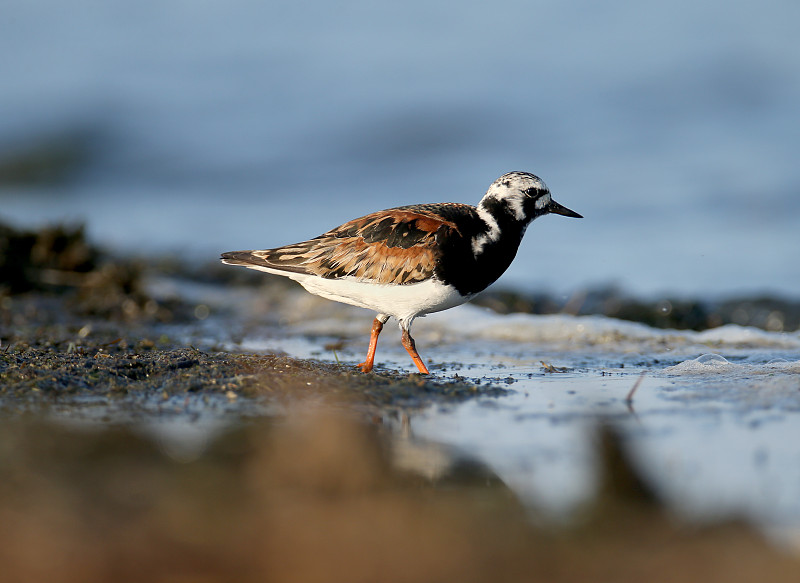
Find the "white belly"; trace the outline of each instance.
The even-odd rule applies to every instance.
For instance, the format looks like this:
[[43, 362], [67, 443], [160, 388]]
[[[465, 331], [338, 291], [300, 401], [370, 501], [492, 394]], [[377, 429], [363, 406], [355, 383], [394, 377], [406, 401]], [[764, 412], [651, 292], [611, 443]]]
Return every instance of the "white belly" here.
[[435, 280], [429, 280], [414, 284], [403, 285], [371, 284], [348, 278], [334, 280], [305, 276], [291, 276], [296, 280], [309, 292], [331, 300], [369, 309], [393, 317], [409, 325], [415, 317], [448, 309], [466, 302], [468, 298], [461, 296], [453, 286], [443, 284]]
[[409, 326], [415, 317], [451, 308], [466, 302], [470, 298], [461, 296], [454, 287], [435, 280], [429, 280], [415, 284], [397, 285], [366, 283], [353, 278], [330, 279], [254, 266], [250, 268], [287, 277], [296, 281], [311, 293], [332, 300], [372, 310], [395, 318]]

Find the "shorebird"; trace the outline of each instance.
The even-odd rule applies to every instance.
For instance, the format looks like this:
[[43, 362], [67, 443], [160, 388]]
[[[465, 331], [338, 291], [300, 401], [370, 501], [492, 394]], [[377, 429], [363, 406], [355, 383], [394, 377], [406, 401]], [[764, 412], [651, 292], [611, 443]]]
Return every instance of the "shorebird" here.
[[307, 291], [325, 298], [375, 311], [367, 357], [359, 366], [364, 373], [373, 369], [378, 337], [385, 323], [393, 316], [398, 321], [403, 345], [422, 375], [430, 373], [418, 353], [409, 329], [415, 318], [454, 307], [468, 301], [499, 278], [512, 263], [528, 225], [539, 216], [553, 214], [577, 218], [582, 216], [554, 201], [548, 188], [540, 178], [530, 173], [517, 171], [505, 174], [493, 182], [477, 206], [458, 203], [435, 203], [404, 206], [371, 213], [343, 224], [313, 239], [272, 249], [223, 252], [220, 261], [290, 278], [301, 284]]

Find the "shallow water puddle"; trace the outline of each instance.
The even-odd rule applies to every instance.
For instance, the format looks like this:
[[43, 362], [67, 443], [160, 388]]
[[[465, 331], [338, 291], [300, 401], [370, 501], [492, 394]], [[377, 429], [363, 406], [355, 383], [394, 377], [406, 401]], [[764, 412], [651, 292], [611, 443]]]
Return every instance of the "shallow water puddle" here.
[[[800, 335], [774, 334], [734, 325], [704, 332], [658, 330], [639, 324], [597, 317], [498, 315], [466, 305], [415, 324], [419, 350], [430, 361], [435, 378], [463, 377], [479, 386], [493, 385], [511, 389], [505, 396], [481, 397], [456, 404], [438, 404], [409, 414], [409, 423], [399, 432], [408, 443], [435, 445], [419, 449], [418, 463], [443, 471], [458, 456], [489, 468], [534, 509], [563, 517], [590, 498], [595, 488], [594, 435], [599, 424], [609, 422], [622, 430], [645, 475], [678, 513], [697, 520], [744, 516], [771, 530], [800, 532]], [[302, 322], [302, 336], [283, 343], [274, 337], [263, 344], [250, 336], [241, 347], [251, 351], [282, 346], [293, 356], [332, 359], [324, 346], [339, 333], [349, 338], [337, 355], [346, 364], [361, 357], [355, 318]], [[404, 352], [390, 332], [382, 337], [378, 353], [382, 367], [412, 370]]]
[[435, 407], [411, 417], [412, 434], [454, 446], [489, 466], [530, 504], [557, 514], [567, 512], [592, 496], [594, 485], [593, 435], [600, 422], [609, 422], [623, 430], [641, 468], [674, 509], [688, 517], [701, 519], [734, 516], [749, 517], [765, 527], [800, 527], [800, 440], [791, 438], [800, 431], [800, 410], [785, 406], [744, 410], [739, 394], [699, 395], [690, 388], [664, 376], [646, 377], [639, 386], [629, 409], [626, 398], [638, 376], [634, 373], [614, 377], [585, 375], [543, 379], [520, 379], [513, 387], [516, 393], [491, 400], [477, 400], [447, 408]]

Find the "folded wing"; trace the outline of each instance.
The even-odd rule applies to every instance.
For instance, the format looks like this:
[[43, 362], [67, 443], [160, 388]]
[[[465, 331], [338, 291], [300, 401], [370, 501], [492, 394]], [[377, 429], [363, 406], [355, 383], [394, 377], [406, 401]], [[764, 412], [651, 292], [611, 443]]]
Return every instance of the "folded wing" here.
[[[363, 281], [385, 284], [411, 284], [430, 279], [440, 255], [436, 243], [437, 239], [459, 236], [457, 226], [437, 212], [437, 205], [417, 205], [373, 213], [346, 223], [311, 240], [273, 249], [224, 253], [222, 259], [226, 263], [258, 268], [267, 268], [290, 273], [309, 274], [331, 279], [350, 277]], [[448, 204], [448, 215], [461, 206]]]

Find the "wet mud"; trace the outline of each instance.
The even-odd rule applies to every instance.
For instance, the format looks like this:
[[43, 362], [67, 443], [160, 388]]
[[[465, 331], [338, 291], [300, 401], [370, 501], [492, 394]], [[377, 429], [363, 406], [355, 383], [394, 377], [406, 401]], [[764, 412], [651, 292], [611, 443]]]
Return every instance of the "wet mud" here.
[[[673, 516], [628, 457], [625, 440], [610, 428], [597, 427], [599, 485], [596, 494], [566, 522], [554, 523], [520, 500], [490, 468], [463, 455], [409, 437], [408, 420], [419, 408], [505, 394], [506, 388], [455, 376], [445, 380], [385, 371], [364, 376], [354, 366], [290, 358], [283, 354], [244, 354], [210, 344], [191, 345], [174, 336], [175, 326], [197, 324], [197, 306], [191, 302], [151, 296], [140, 278], [154, 266], [107, 256], [89, 246], [75, 230], [4, 244], [30, 256], [6, 268], [0, 306], [0, 579], [11, 581], [461, 581], [688, 581], [796, 581], [800, 574], [800, 558], [768, 542], [761, 533], [744, 523], [689, 524]], [[236, 403], [232, 417], [187, 454], [142, 427], [159, 418], [175, 417], [190, 424], [215, 403]], [[118, 415], [91, 417], [97, 405]], [[168, 274], [173, 267], [164, 263], [157, 268]], [[237, 280], [230, 285], [252, 285], [249, 280]]]

